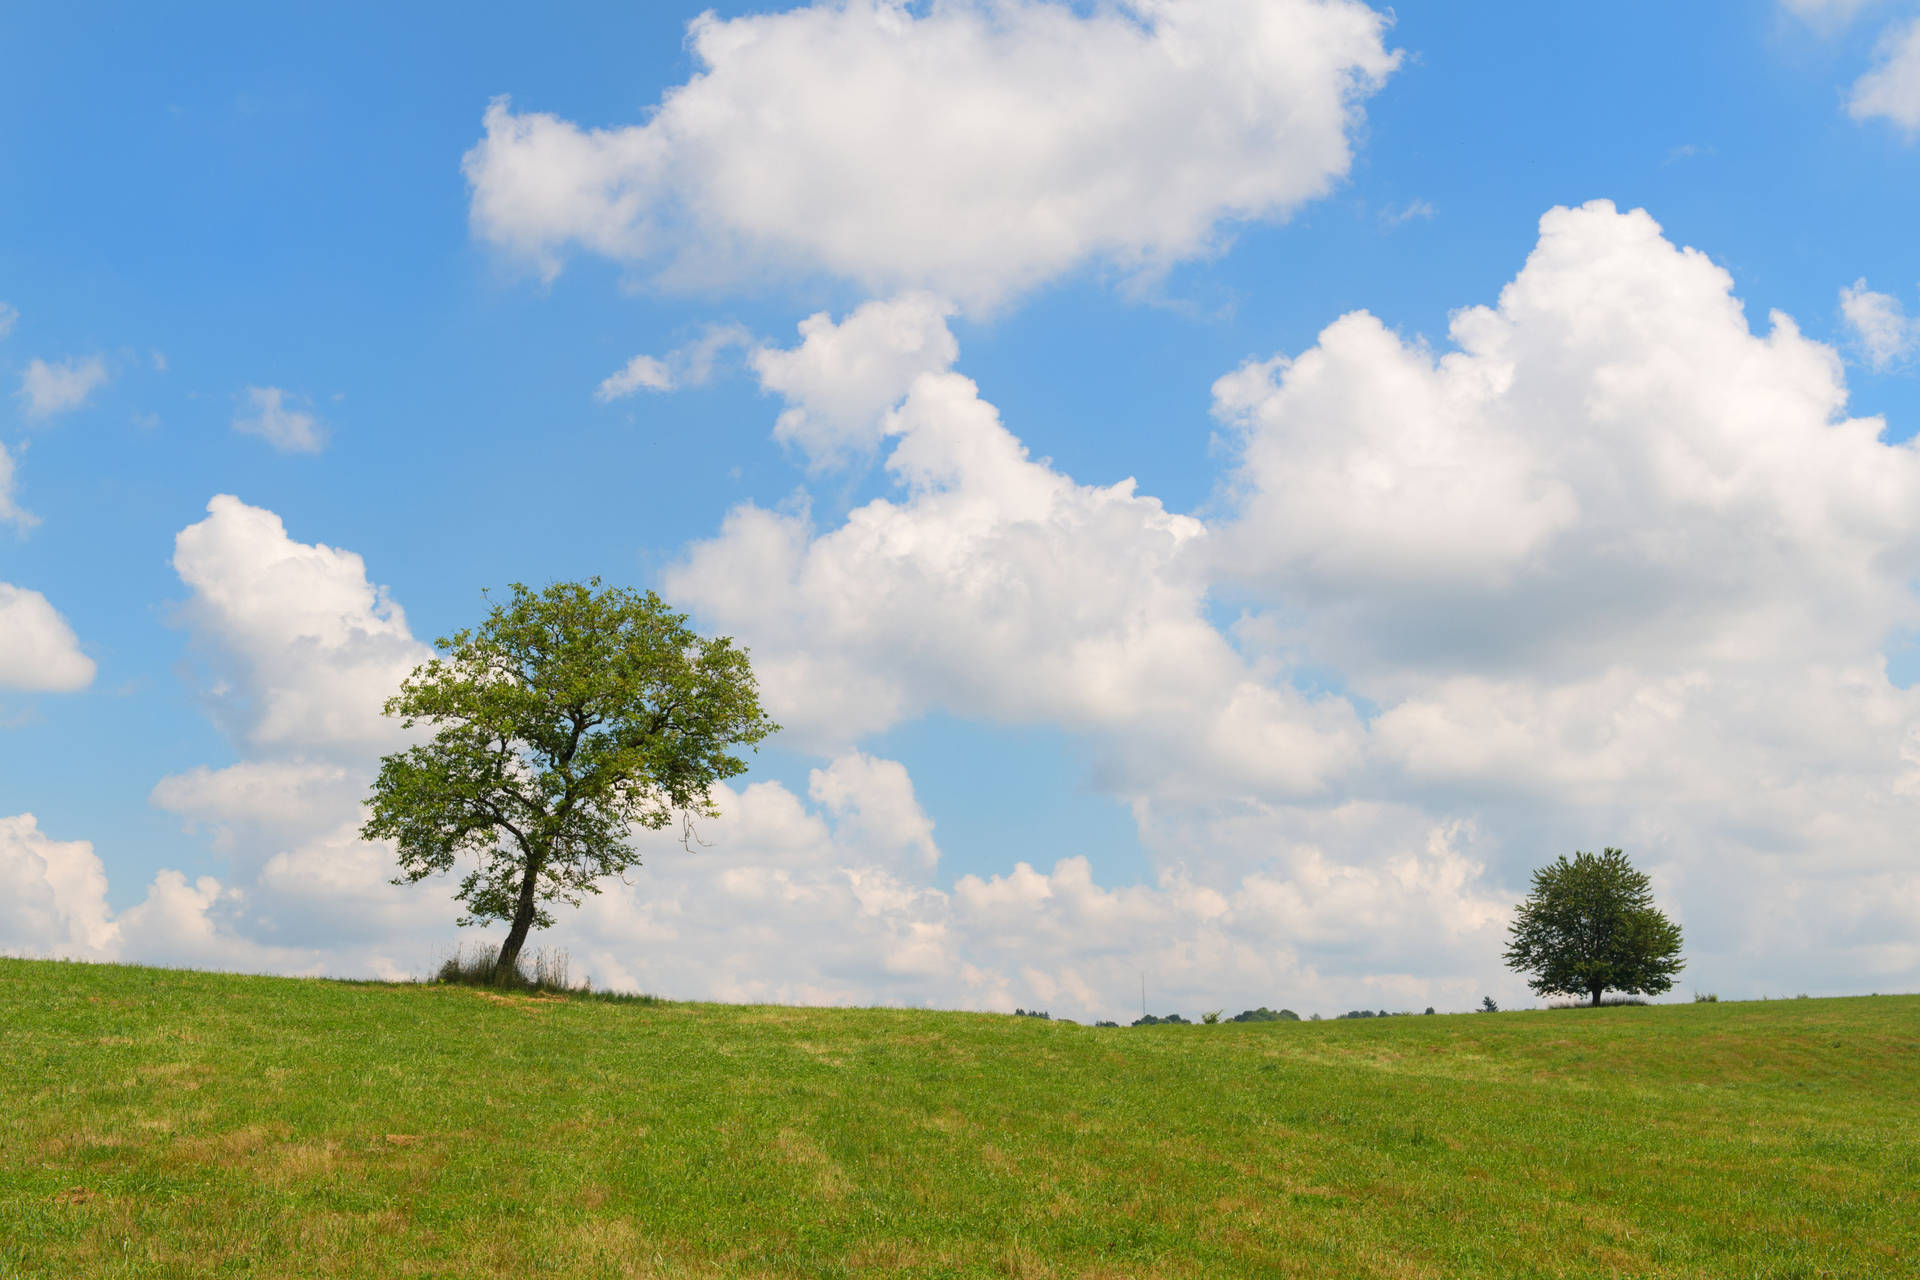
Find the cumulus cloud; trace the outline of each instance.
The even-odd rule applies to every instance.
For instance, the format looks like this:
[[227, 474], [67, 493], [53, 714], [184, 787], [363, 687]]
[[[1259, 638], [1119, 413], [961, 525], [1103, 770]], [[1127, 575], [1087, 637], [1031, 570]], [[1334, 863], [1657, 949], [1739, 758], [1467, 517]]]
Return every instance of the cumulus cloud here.
[[109, 375], [103, 357], [74, 357], [52, 364], [38, 358], [32, 359], [22, 374], [20, 387], [15, 394], [28, 418], [43, 419], [83, 407], [97, 389], [106, 383]]
[[1393, 849], [1376, 870], [1337, 863], [1310, 846], [1288, 848], [1261, 869], [1207, 884], [1173, 864], [1143, 885], [1103, 886], [1089, 857], [1074, 853], [1040, 865], [1016, 858], [1003, 873], [962, 875], [942, 890], [902, 863], [886, 864], [890, 840], [850, 830], [827, 809], [809, 809], [778, 784], [757, 784], [725, 796], [711, 847], [691, 854], [662, 839], [644, 876], [593, 901], [561, 934], [596, 972], [643, 989], [694, 992], [721, 999], [832, 1003], [883, 1002], [1004, 1010], [1020, 1005], [1082, 1018], [1133, 1016], [1142, 972], [1150, 975], [1150, 1002], [1159, 1011], [1291, 1002], [1299, 1008], [1470, 1006], [1478, 995], [1461, 959], [1496, 945], [1506, 906], [1478, 889], [1470, 833], [1457, 828], [1429, 828]]
[[[1456, 312], [1446, 352], [1393, 333], [1364, 312], [1338, 319], [1307, 353], [1253, 362], [1216, 384], [1216, 412], [1240, 436], [1242, 456], [1213, 538], [1219, 574], [1255, 607], [1238, 632], [1250, 646], [1339, 673], [1346, 687], [1381, 708], [1368, 727], [1367, 759], [1375, 784], [1519, 834], [1608, 831], [1661, 865], [1667, 884], [1686, 889], [1702, 950], [1762, 949], [1745, 913], [1758, 910], [1792, 934], [1805, 965], [1843, 973], [1857, 958], [1850, 932], [1857, 884], [1908, 875], [1900, 833], [1913, 821], [1920, 699], [1887, 680], [1883, 647], [1920, 625], [1912, 584], [1920, 564], [1920, 453], [1881, 441], [1882, 421], [1848, 417], [1841, 361], [1776, 312], [1766, 333], [1751, 332], [1729, 275], [1703, 254], [1668, 243], [1651, 217], [1598, 202], [1543, 217], [1539, 245], [1496, 304]], [[1509, 878], [1546, 853], [1514, 838], [1492, 865]], [[1757, 884], [1793, 905], [1761, 909]]]
[[1843, 317], [1853, 334], [1855, 344], [1872, 370], [1883, 371], [1900, 363], [1920, 348], [1920, 322], [1908, 317], [1897, 297], [1869, 290], [1863, 278], [1841, 290], [1840, 304]]
[[402, 740], [396, 723], [380, 715], [383, 702], [432, 650], [412, 637], [403, 610], [367, 578], [364, 560], [353, 552], [292, 540], [278, 515], [222, 494], [209, 501], [207, 518], [183, 530], [176, 538], [173, 566], [191, 593], [182, 615], [222, 677], [206, 692], [222, 721], [247, 745], [359, 758], [394, 746]]
[[626, 397], [642, 389], [659, 392], [671, 391], [676, 387], [672, 372], [664, 360], [643, 353], [636, 355], [622, 368], [602, 381], [597, 389], [596, 398], [603, 402]]
[[249, 387], [244, 391], [249, 412], [236, 413], [232, 424], [235, 431], [261, 437], [282, 453], [318, 453], [324, 449], [327, 435], [325, 426], [312, 413], [292, 406], [288, 401], [288, 393], [276, 387]]
[[1920, 17], [1902, 25], [1890, 27], [1881, 39], [1877, 64], [1854, 84], [1848, 102], [1849, 113], [1856, 120], [1885, 119], [1904, 132], [1910, 140], [1920, 135]]
[[[1314, 791], [1352, 755], [1359, 727], [1350, 707], [1334, 699], [1312, 699], [1249, 668], [1205, 616], [1204, 525], [1138, 493], [1131, 479], [1106, 487], [1083, 486], [1031, 457], [967, 377], [942, 371], [920, 373], [876, 430], [894, 442], [885, 464], [902, 493], [858, 508], [839, 529], [817, 532], [805, 511], [778, 512], [747, 503], [731, 512], [718, 536], [697, 544], [664, 577], [668, 595], [752, 647], [770, 710], [796, 736], [831, 748], [936, 709], [1005, 722], [1059, 724], [1093, 733], [1104, 746], [1103, 765], [1123, 773], [1214, 771], [1250, 787], [1290, 794]], [[893, 331], [864, 309], [837, 327], [812, 320], [808, 341], [835, 352], [863, 385], [884, 389], [887, 380], [866, 373], [892, 359]], [[855, 358], [846, 349], [862, 343], [874, 350]]]
[[663, 392], [705, 385], [712, 377], [719, 361], [729, 350], [752, 346], [752, 335], [741, 325], [710, 325], [699, 339], [676, 348], [663, 358], [642, 354], [636, 355], [620, 370], [601, 382], [595, 396], [603, 403], [631, 395], [640, 390]]
[[96, 664], [82, 652], [70, 625], [41, 593], [0, 582], [0, 687], [31, 692], [70, 692], [85, 688], [94, 678]]
[[808, 796], [842, 821], [845, 827], [872, 847], [910, 852], [915, 862], [928, 869], [936, 865], [940, 853], [933, 837], [933, 824], [919, 804], [906, 769], [896, 761], [875, 758], [856, 751], [840, 756], [823, 769], [811, 770]]
[[33, 813], [0, 818], [0, 946], [13, 951], [93, 959], [110, 958], [117, 953], [119, 937], [106, 902], [107, 878], [101, 862], [86, 841], [55, 841], [42, 832]]
[[1728, 274], [1701, 253], [1669, 244], [1651, 217], [1598, 202], [1545, 215], [1538, 246], [1494, 307], [1467, 307], [1452, 318], [1453, 350], [1439, 355], [1360, 312], [1338, 319], [1305, 354], [1251, 363], [1215, 385], [1216, 413], [1241, 435], [1242, 459], [1232, 484], [1236, 519], [1218, 531], [1219, 571], [1289, 610], [1288, 640], [1385, 697], [1399, 693], [1400, 674], [1511, 673], [1517, 666], [1588, 673], [1616, 661], [1670, 670], [1701, 662], [1857, 660], [1874, 655], [1890, 630], [1912, 624], [1920, 471], [1913, 448], [1880, 443], [1880, 419], [1847, 419], [1840, 360], [1777, 312], [1766, 335], [1750, 332]]
[[0, 818], [0, 951], [31, 956], [298, 972], [297, 955], [252, 943], [233, 930], [242, 896], [209, 876], [190, 881], [179, 871], [160, 870], [139, 903], [117, 914], [108, 903], [108, 876], [90, 841], [57, 840], [42, 831], [33, 813]]
[[205, 824], [214, 831], [216, 848], [229, 852], [302, 837], [338, 824], [342, 814], [351, 814], [366, 791], [366, 771], [335, 762], [272, 758], [247, 760], [215, 770], [202, 765], [185, 773], [164, 777], [150, 792], [150, 804], [185, 818], [189, 827]]
[[[566, 948], [576, 974], [609, 986], [703, 999], [908, 1005], [1003, 1010], [1022, 1004], [1082, 1018], [1128, 1017], [1145, 971], [1156, 1010], [1288, 1002], [1303, 1010], [1368, 1005], [1469, 1007], [1483, 988], [1463, 972], [1434, 973], [1434, 952], [1408, 940], [1437, 938], [1452, 971], [1495, 944], [1505, 908], [1477, 889], [1470, 832], [1436, 827], [1393, 849], [1378, 870], [1347, 867], [1307, 845], [1214, 888], [1174, 866], [1146, 885], [1102, 886], [1086, 855], [1061, 856], [1042, 869], [1017, 858], [1004, 873], [960, 876], [949, 889], [930, 882], [931, 826], [898, 762], [848, 754], [813, 773], [810, 803], [774, 781], [715, 790], [723, 816], [701, 825], [702, 844], [685, 848], [667, 832], [639, 831], [644, 866], [563, 918], [534, 944]], [[140, 904], [116, 915], [106, 905], [106, 877], [87, 843], [49, 841], [26, 815], [0, 822], [0, 945], [15, 951], [267, 971], [405, 976], [422, 972], [450, 945], [455, 907], [437, 881], [402, 889], [389, 884], [391, 850], [359, 841], [348, 823], [330, 827], [238, 867], [232, 881], [159, 871]], [[1352, 930], [1379, 931], [1379, 945], [1356, 951]], [[499, 935], [477, 932], [468, 941], [496, 946]]]
[[636, 265], [671, 286], [740, 286], [777, 270], [840, 276], [879, 294], [923, 287], [982, 309], [1092, 261], [1146, 271], [1217, 250], [1231, 223], [1283, 217], [1345, 176], [1362, 103], [1399, 64], [1383, 43], [1388, 18], [1352, 0], [1130, 0], [1085, 14], [1042, 0], [940, 4], [918, 13], [898, 0], [853, 0], [725, 20], [708, 13], [690, 23], [688, 43], [701, 71], [668, 94], [646, 124], [593, 129], [496, 100], [485, 114], [486, 135], [465, 157], [474, 235], [535, 262], [550, 279], [573, 246]]
[[15, 495], [17, 480], [16, 463], [14, 457], [6, 448], [4, 444], [0, 444], [0, 524], [13, 524], [18, 531], [24, 532], [39, 523], [38, 518], [18, 505]]
[[17, 323], [20, 314], [16, 307], [0, 301], [0, 340], [9, 336]]
[[763, 390], [781, 395], [790, 405], [776, 420], [774, 437], [799, 449], [817, 467], [875, 450], [885, 434], [885, 417], [904, 397], [918, 375], [949, 370], [958, 356], [958, 345], [946, 323], [956, 310], [947, 300], [925, 293], [910, 293], [895, 298], [866, 302], [837, 325], [825, 311], [808, 317], [798, 325], [803, 341], [793, 349], [760, 346], [751, 357]]

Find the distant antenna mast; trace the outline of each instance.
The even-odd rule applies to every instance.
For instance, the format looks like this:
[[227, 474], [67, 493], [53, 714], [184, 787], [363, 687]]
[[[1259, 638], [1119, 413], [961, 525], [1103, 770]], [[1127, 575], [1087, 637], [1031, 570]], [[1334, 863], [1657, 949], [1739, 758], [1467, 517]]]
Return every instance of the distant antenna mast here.
[[1147, 1017], [1145, 980], [1144, 969], [1141, 973], [1141, 999], [1142, 1017]]

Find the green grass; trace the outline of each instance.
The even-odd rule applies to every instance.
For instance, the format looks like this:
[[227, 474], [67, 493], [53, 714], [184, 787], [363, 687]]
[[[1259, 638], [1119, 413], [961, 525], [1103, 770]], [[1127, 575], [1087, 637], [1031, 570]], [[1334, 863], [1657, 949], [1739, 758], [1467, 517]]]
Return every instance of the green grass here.
[[1001, 1276], [1005, 1277], [1498, 1276], [1867, 1277], [1920, 1273], [1920, 996], [1290, 1023], [1097, 1029], [1009, 1016], [590, 1001], [445, 987], [347, 983], [0, 959], [0, 1276]]

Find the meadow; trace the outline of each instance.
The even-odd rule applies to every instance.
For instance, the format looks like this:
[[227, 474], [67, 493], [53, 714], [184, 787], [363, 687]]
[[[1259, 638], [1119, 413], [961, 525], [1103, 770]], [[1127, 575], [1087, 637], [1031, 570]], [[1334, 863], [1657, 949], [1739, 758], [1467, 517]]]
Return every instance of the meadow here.
[[1862, 1277], [1920, 1274], [1920, 996], [1889, 996], [1309, 1022], [1098, 1028], [996, 1014], [605, 1001], [437, 986], [304, 980], [0, 959], [0, 1276], [1204, 1277], [1539, 1276]]

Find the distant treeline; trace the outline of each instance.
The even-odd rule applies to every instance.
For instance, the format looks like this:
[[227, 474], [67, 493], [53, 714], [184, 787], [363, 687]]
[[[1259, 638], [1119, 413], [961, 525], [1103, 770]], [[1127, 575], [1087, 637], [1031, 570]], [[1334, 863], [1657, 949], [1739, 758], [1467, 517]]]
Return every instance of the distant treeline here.
[[[1208, 1023], [1223, 1021], [1237, 1023], [1282, 1022], [1302, 1021], [1301, 1016], [1289, 1009], [1275, 1010], [1263, 1007], [1246, 1010], [1223, 1020], [1218, 1013], [1208, 1013], [1201, 1021]], [[1135, 1027], [1165, 1025], [1197, 1025], [1177, 1012], [1164, 1015], [1144, 1015], [1128, 1024]], [[1334, 1020], [1415, 1016], [1410, 1010], [1396, 1011], [1358, 1009], [1335, 1016]], [[1051, 1015], [1045, 1011], [1017, 1008], [1014, 1012], [1016, 1016], [1051, 1020]], [[1101, 1020], [1094, 1023], [1095, 1027], [1119, 1027], [1119, 1022]], [[1483, 1003], [1487, 1011], [1495, 1011], [1497, 1007], [1490, 998]], [[1424, 1009], [1424, 1015], [1433, 1015], [1437, 1012], [1431, 1005]], [[1322, 1021], [1322, 1015], [1315, 1013], [1307, 1021]]]
[[1243, 1011], [1227, 1021], [1242, 1023], [1255, 1022], [1300, 1021], [1299, 1015], [1289, 1009], [1272, 1010], [1264, 1007]]
[[[1256, 1009], [1246, 1010], [1224, 1021], [1239, 1023], [1294, 1021], [1301, 1021], [1299, 1015], [1289, 1009], [1273, 1010], [1263, 1006]], [[1176, 1013], [1162, 1016], [1146, 1015], [1132, 1022], [1130, 1026], [1176, 1025], [1192, 1025], [1190, 1021]], [[1203, 1021], [1216, 1022], [1222, 1020], [1215, 1014], [1208, 1014]]]
[[[1288, 1009], [1272, 1010], [1263, 1006], [1256, 1009], [1246, 1010], [1224, 1021], [1240, 1023], [1302, 1021], [1298, 1014]], [[1135, 1027], [1162, 1025], [1195, 1025], [1190, 1020], [1177, 1013], [1172, 1013], [1162, 1016], [1146, 1014], [1128, 1024]], [[1046, 1017], [1045, 1013], [1016, 1010], [1016, 1015]], [[1120, 1023], [1109, 1021], [1098, 1021], [1094, 1025], [1098, 1027], [1118, 1027]], [[1213, 1022], [1222, 1020], [1214, 1014], [1208, 1014], [1205, 1021]]]

